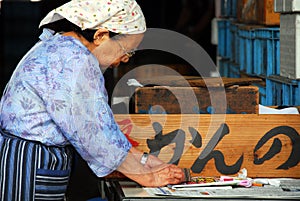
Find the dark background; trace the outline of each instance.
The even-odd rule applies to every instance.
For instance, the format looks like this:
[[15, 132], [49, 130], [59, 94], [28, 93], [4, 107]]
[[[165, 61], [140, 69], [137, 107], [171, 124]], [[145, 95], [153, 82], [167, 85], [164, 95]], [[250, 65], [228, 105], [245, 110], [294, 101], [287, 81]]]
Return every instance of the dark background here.
[[[64, 0], [43, 0], [35, 2], [32, 2], [28, 0], [4, 0], [1, 2], [0, 15], [0, 51], [0, 72], [1, 76], [0, 85], [0, 92], [2, 92], [12, 73], [19, 61], [30, 48], [37, 42], [40, 32], [38, 28], [39, 23], [44, 16], [51, 10], [68, 1]], [[147, 27], [152, 28], [162, 28], [177, 31], [187, 35], [194, 39], [194, 38], [186, 32], [188, 25], [179, 29], [176, 26], [183, 8], [182, 0], [137, 0], [143, 11], [147, 22]], [[185, 63], [180, 59], [167, 53], [150, 51], [148, 52], [138, 52], [132, 60], [127, 64], [127, 67], [141, 64], [156, 63]], [[210, 44], [210, 22], [202, 32], [197, 34], [199, 37], [195, 39], [211, 56], [214, 61], [215, 57], [215, 47]], [[189, 23], [195, 23], [199, 19], [203, 18], [205, 10], [207, 10], [205, 2], [214, 2], [211, 0], [188, 0], [194, 8], [191, 11], [193, 18]], [[215, 16], [212, 9], [210, 19]], [[201, 3], [200, 8], [195, 5]], [[108, 72], [105, 74], [112, 74], [112, 72]]]

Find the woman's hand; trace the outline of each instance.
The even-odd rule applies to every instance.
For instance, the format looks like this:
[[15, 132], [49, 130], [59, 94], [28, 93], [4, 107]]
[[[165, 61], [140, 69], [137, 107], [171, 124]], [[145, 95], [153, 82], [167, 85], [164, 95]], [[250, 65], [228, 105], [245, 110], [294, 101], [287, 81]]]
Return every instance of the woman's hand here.
[[168, 184], [177, 184], [183, 182], [184, 182], [185, 178], [184, 174], [181, 168], [180, 168], [175, 165], [171, 165], [168, 165], [161, 169], [159, 168], [161, 167], [156, 167], [152, 169], [153, 173], [154, 181], [152, 182], [155, 182], [151, 185], [149, 186], [164, 186]]
[[133, 180], [143, 186], [150, 187], [156, 187], [165, 186], [169, 184], [177, 184], [183, 182], [185, 178], [182, 169], [174, 165], [164, 164], [163, 165], [150, 169], [152, 170], [145, 169], [143, 173], [139, 174], [125, 174], [127, 177]]
[[171, 164], [167, 164], [156, 157], [152, 155], [150, 155], [145, 165], [144, 166], [140, 163], [140, 159], [143, 153], [133, 148], [131, 148], [124, 162], [119, 166], [118, 171], [119, 171], [129, 178], [143, 186], [152, 187], [164, 186], [168, 184], [177, 184], [185, 181], [185, 176], [183, 170], [175, 165]]

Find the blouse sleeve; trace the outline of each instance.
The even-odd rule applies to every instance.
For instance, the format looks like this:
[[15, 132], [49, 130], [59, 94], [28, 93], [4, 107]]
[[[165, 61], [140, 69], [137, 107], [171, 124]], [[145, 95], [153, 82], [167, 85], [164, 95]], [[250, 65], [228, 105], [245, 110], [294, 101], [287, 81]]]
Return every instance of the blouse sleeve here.
[[111, 110], [107, 102], [107, 94], [104, 85], [104, 79], [97, 61], [89, 51], [84, 52], [79, 51], [65, 58], [62, 65], [62, 69], [58, 69], [56, 75], [51, 75], [54, 79], [51, 83], [58, 87], [49, 86], [51, 96], [47, 102], [47, 109], [53, 120], [58, 126], [63, 134], [88, 164], [95, 174], [100, 177], [105, 176], [115, 170], [124, 160], [131, 146], [125, 136], [120, 130], [118, 125], [115, 121]]

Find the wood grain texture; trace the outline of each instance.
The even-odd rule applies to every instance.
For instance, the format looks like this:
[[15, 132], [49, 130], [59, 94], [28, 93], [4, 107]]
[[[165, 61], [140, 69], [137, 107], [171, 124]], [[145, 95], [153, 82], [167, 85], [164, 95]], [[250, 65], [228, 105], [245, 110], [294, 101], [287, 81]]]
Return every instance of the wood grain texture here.
[[220, 87], [202, 88], [204, 87], [167, 87], [161, 86], [137, 88], [135, 92], [134, 103], [135, 113], [150, 114], [159, 114], [163, 113], [170, 114], [218, 114], [222, 113], [233, 114], [258, 114], [259, 98], [259, 91], [258, 87], [252, 86], [244, 86], [234, 85], [226, 88]]
[[257, 24], [271, 26], [276, 26], [280, 25], [280, 13], [275, 13], [274, 10], [274, 0], [239, 0], [237, 4], [237, 18], [239, 22], [251, 24]]
[[129, 115], [115, 115], [115, 119], [119, 124], [122, 131], [128, 135], [130, 139], [138, 143], [137, 149], [150, 152], [166, 162], [177, 163], [180, 167], [192, 169], [192, 175], [212, 176], [229, 175], [237, 175], [242, 168], [246, 168], [248, 172], [248, 177], [285, 177], [300, 178], [300, 167], [299, 163], [300, 159], [300, 115], [259, 115], [255, 114], [199, 115], [180, 115], [176, 114], [166, 115], [152, 115], [133, 114]]

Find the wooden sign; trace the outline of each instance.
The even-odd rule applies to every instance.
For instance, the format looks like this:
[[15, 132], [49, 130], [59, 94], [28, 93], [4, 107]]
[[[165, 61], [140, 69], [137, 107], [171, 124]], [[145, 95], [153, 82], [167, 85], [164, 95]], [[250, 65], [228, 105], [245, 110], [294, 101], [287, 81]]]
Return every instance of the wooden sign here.
[[181, 167], [190, 168], [193, 176], [199, 175], [206, 176], [237, 175], [241, 169], [246, 168], [248, 172], [248, 177], [283, 177], [300, 178], [300, 115], [268, 115], [246, 114], [221, 114], [209, 115], [205, 114], [197, 115], [188, 114], [182, 115], [177, 114], [161, 115], [133, 114], [129, 115], [115, 115], [115, 118], [124, 134], [128, 137], [134, 146], [143, 151], [147, 151], [157, 156], [164, 161], [170, 163], [177, 164]]

